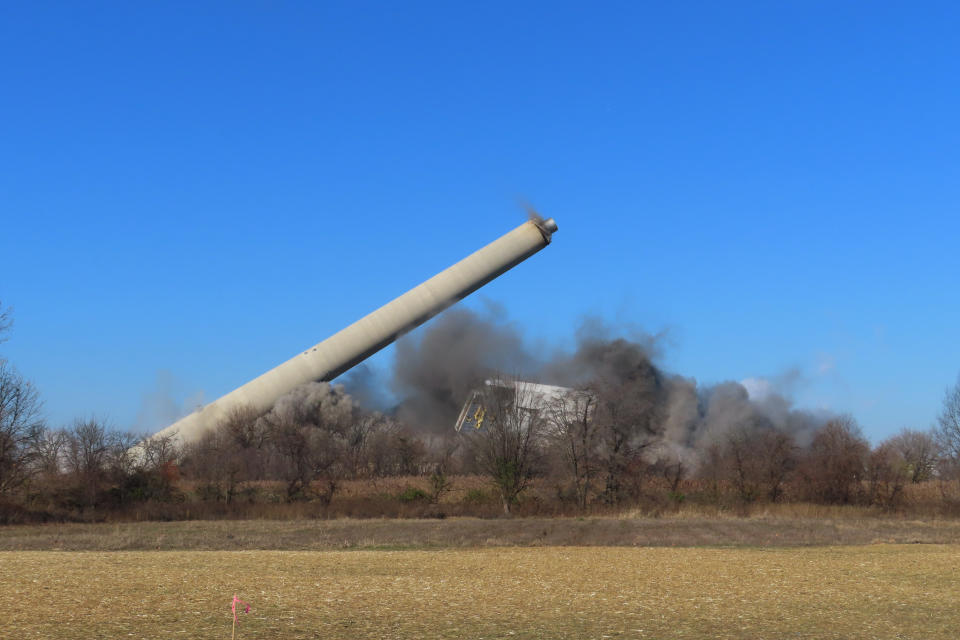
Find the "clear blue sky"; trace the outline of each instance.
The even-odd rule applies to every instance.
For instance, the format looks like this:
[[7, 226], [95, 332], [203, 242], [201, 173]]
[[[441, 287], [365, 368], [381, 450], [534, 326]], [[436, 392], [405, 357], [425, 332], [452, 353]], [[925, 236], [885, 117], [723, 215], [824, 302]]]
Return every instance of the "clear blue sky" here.
[[242, 3], [5, 3], [0, 14], [0, 300], [15, 307], [16, 329], [0, 350], [41, 390], [52, 423], [95, 414], [130, 428], [159, 384], [182, 402], [202, 391], [207, 402], [294, 355], [522, 222], [517, 197], [525, 197], [561, 225], [553, 246], [483, 290], [534, 340], [563, 343], [587, 313], [670, 336], [661, 364], [704, 383], [801, 373], [791, 392], [800, 406], [852, 412], [874, 442], [905, 426], [927, 428], [960, 370], [960, 221], [960, 4], [854, 2], [703, 3]]

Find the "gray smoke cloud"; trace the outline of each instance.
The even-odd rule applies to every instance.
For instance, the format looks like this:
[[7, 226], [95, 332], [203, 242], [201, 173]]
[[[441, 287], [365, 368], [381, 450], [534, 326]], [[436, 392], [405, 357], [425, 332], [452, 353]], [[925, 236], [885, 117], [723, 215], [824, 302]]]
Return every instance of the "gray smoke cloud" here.
[[[558, 349], [546, 358], [528, 344], [519, 328], [506, 321], [502, 310], [491, 307], [482, 313], [463, 308], [449, 310], [428, 326], [398, 341], [389, 386], [398, 399], [396, 416], [415, 430], [434, 433], [449, 432], [468, 393], [497, 372], [547, 384], [575, 387], [589, 387], [616, 398], [619, 405], [607, 409], [631, 416], [634, 433], [630, 445], [642, 450], [648, 462], [681, 460], [689, 467], [695, 467], [701, 453], [712, 444], [721, 442], [734, 428], [772, 428], [790, 434], [804, 447], [829, 416], [796, 409], [789, 395], [802, 378], [794, 369], [779, 376], [703, 386], [693, 379], [670, 373], [656, 365], [667, 335], [651, 335], [635, 329], [617, 331], [595, 318], [587, 318], [576, 331], [573, 349]], [[386, 384], [365, 373], [352, 382], [359, 398], [368, 393], [366, 387]], [[598, 411], [605, 411], [602, 401]]]
[[463, 308], [448, 310], [425, 328], [402, 338], [396, 343], [395, 358], [390, 385], [393, 392], [401, 399], [397, 411], [397, 417], [415, 429], [431, 432], [443, 432], [451, 429], [463, 403], [472, 390], [497, 371], [519, 376], [528, 375], [536, 370], [536, 359], [525, 343], [519, 329], [504, 320], [501, 310], [490, 306], [483, 314]]
[[133, 428], [138, 433], [153, 433], [190, 413], [203, 404], [204, 394], [200, 391], [191, 394], [187, 394], [183, 385], [170, 370], [157, 370], [153, 387], [142, 394], [140, 407], [137, 414]]
[[351, 417], [354, 409], [354, 402], [341, 385], [334, 385], [324, 382], [311, 382], [299, 386], [278, 399], [271, 410], [265, 417], [268, 421], [281, 422], [291, 422], [299, 424], [313, 424], [319, 426], [334, 424], [347, 424]]
[[652, 363], [653, 358], [659, 355], [665, 334], [651, 335], [636, 329], [630, 329], [622, 335], [596, 317], [586, 317], [574, 333], [576, 346], [573, 353], [555, 352], [551, 359], [543, 365], [541, 375], [553, 384], [573, 386], [599, 382], [611, 383], [647, 379], [649, 384], [656, 386], [660, 384], [662, 376]]
[[381, 413], [393, 412], [396, 407], [396, 399], [389, 393], [388, 386], [384, 382], [382, 373], [365, 363], [360, 363], [336, 381], [341, 384], [345, 392], [361, 407]]

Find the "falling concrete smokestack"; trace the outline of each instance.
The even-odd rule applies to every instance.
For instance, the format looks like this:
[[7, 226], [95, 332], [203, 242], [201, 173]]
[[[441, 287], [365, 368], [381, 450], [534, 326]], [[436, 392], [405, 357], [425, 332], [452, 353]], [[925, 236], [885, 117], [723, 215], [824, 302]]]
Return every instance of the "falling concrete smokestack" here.
[[281, 397], [300, 385], [313, 381], [330, 381], [396, 340], [400, 337], [547, 246], [558, 225], [552, 220], [532, 219], [325, 340], [162, 430], [157, 435], [178, 434], [184, 442], [193, 442], [213, 428], [236, 408], [251, 407], [259, 412], [266, 412]]

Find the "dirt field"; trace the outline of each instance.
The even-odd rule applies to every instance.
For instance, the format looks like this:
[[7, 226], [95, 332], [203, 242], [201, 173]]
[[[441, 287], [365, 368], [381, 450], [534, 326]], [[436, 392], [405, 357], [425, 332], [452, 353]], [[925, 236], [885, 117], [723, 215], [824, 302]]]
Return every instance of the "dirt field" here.
[[230, 638], [230, 600], [235, 591], [254, 608], [241, 618], [237, 638], [656, 638], [956, 638], [960, 632], [960, 582], [956, 579], [960, 550], [956, 545], [871, 545], [867, 546], [758, 549], [673, 548], [504, 548], [421, 551], [75, 552], [0, 552], [0, 638]]

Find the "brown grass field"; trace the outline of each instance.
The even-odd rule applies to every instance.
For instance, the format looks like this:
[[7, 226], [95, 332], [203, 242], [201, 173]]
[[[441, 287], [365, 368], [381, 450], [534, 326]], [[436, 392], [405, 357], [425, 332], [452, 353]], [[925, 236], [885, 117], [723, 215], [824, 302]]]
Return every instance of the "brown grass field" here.
[[960, 544], [960, 519], [917, 520], [902, 518], [865, 517], [852, 510], [821, 508], [811, 513], [793, 511], [793, 516], [760, 513], [754, 517], [704, 516], [696, 512], [682, 512], [657, 518], [624, 516], [616, 517], [559, 518], [338, 519], [154, 522], [131, 522], [98, 524], [76, 523], [0, 526], [0, 551], [54, 550], [61, 551], [89, 551], [276, 550], [307, 551], [358, 549], [431, 549], [522, 546], [716, 546], [765, 547], [891, 543]]
[[817, 512], [761, 513], [753, 517], [704, 517], [695, 510], [658, 518], [630, 517], [407, 520], [377, 519], [144, 522], [101, 524], [56, 524], [0, 527], [0, 638], [230, 638], [229, 602], [235, 590], [254, 610], [241, 618], [237, 638], [956, 638], [960, 628], [960, 521], [869, 517], [849, 509]]
[[236, 638], [472, 638], [956, 638], [960, 633], [960, 545], [881, 545], [780, 548], [559, 547], [376, 551], [183, 551], [96, 552], [0, 551], [0, 638], [230, 638], [231, 629], [230, 601], [234, 591], [254, 607], [241, 618]]

